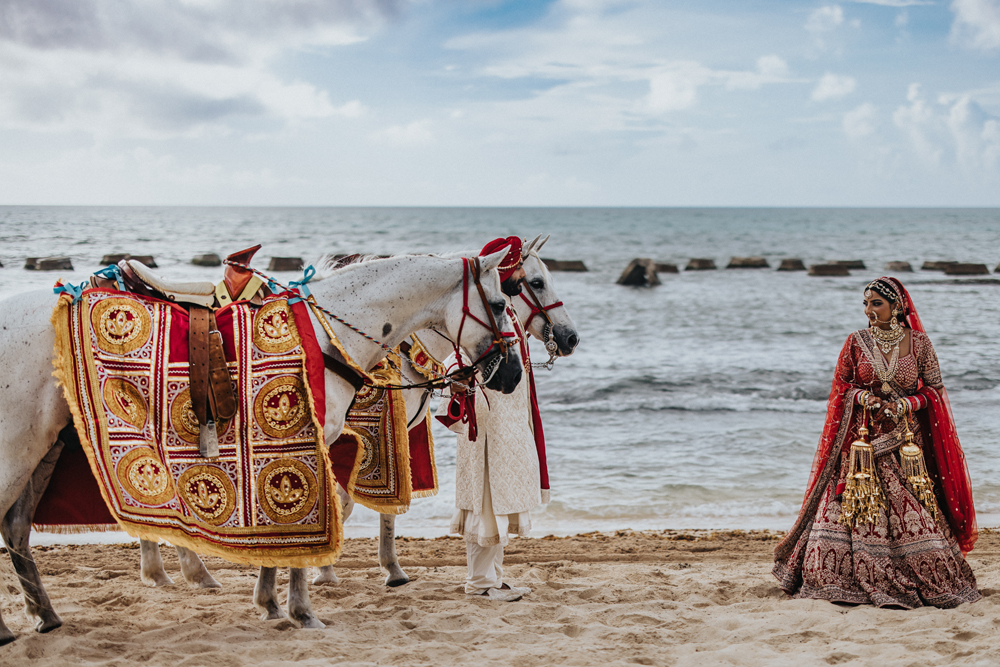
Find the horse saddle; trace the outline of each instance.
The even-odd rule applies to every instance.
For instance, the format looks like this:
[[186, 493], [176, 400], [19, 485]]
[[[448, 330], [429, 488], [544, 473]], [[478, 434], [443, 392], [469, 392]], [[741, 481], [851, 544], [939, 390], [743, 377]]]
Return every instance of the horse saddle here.
[[[236, 415], [237, 403], [225, 357], [222, 337], [216, 325], [214, 309], [230, 304], [235, 300], [249, 300], [258, 304], [269, 292], [261, 279], [245, 266], [261, 246], [257, 245], [230, 255], [227, 259], [238, 262], [244, 266], [226, 265], [224, 280], [217, 285], [210, 282], [180, 282], [168, 280], [150, 271], [146, 266], [135, 260], [123, 259], [117, 264], [125, 291], [145, 296], [173, 301], [188, 309], [189, 315], [189, 378], [192, 409], [199, 422], [199, 450], [203, 457], [214, 458], [219, 456], [217, 423], [231, 420]], [[95, 276], [91, 280], [91, 286], [116, 289], [118, 285], [115, 280]]]

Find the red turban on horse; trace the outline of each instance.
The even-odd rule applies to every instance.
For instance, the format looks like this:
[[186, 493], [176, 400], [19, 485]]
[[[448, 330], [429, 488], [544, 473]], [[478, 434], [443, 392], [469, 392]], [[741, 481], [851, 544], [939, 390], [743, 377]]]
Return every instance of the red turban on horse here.
[[498, 268], [501, 282], [507, 280], [518, 268], [521, 264], [522, 260], [522, 242], [520, 238], [516, 236], [512, 236], [505, 238], [498, 238], [486, 244], [480, 253], [481, 257], [495, 253], [507, 247], [507, 253]]

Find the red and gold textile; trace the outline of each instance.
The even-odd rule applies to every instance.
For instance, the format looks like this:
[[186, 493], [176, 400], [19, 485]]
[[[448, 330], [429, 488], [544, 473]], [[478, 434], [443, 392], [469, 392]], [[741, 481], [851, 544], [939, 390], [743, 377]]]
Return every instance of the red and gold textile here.
[[220, 457], [208, 459], [199, 456], [199, 426], [192, 410], [188, 379], [188, 312], [174, 303], [111, 290], [90, 289], [74, 304], [67, 295], [60, 298], [52, 317], [56, 333], [56, 375], [62, 382], [89, 465], [112, 516], [130, 536], [164, 540], [206, 554], [253, 565], [301, 567], [334, 563], [342, 547], [341, 512], [323, 438], [325, 411], [322, 357], [304, 304], [278, 297], [267, 299], [260, 309], [242, 302], [217, 310], [216, 317], [240, 410], [232, 420], [218, 425]]
[[[948, 607], [980, 599], [976, 580], [963, 555], [974, 547], [978, 535], [968, 472], [947, 401], [937, 357], [904, 288], [894, 281], [904, 301], [906, 320], [911, 329], [911, 352], [900, 359], [888, 393], [884, 390], [874, 355], [881, 355], [868, 329], [851, 333], [841, 351], [828, 404], [827, 420], [816, 454], [803, 505], [795, 525], [775, 549], [774, 573], [783, 590], [797, 597], [910, 608], [925, 605]], [[906, 426], [882, 414], [871, 420], [870, 427], [878, 474], [888, 503], [875, 522], [849, 528], [838, 522], [851, 442], [858, 438], [864, 412], [857, 404], [858, 393], [868, 390], [885, 404], [903, 397], [923, 396], [928, 407], [918, 412], [912, 426], [914, 443], [922, 448], [941, 512], [938, 519], [916, 499], [902, 472], [898, 452]]]
[[406, 409], [405, 402], [399, 392], [386, 389], [378, 384], [399, 384], [400, 373], [383, 360], [371, 373], [378, 385], [365, 385], [356, 393], [354, 403], [347, 413], [344, 432], [339, 439], [357, 438], [362, 448], [361, 461], [349, 492], [355, 502], [383, 514], [402, 514], [409, 508], [412, 491]]

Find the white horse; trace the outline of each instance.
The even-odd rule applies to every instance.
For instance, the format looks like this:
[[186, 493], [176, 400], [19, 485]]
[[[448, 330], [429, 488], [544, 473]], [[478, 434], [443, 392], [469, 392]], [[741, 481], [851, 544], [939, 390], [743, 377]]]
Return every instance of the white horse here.
[[[50, 291], [35, 291], [0, 301], [0, 517], [0, 530], [24, 592], [26, 613], [36, 621], [36, 631], [45, 632], [59, 627], [62, 622], [50, 602], [30, 553], [29, 535], [35, 507], [44, 492], [61, 449], [60, 432], [72, 422], [69, 407], [52, 374], [54, 334], [50, 321], [54, 300]], [[483, 370], [495, 360], [494, 332], [467, 320], [462, 307], [466, 300], [472, 315], [486, 322], [490, 310], [502, 332], [512, 333], [496, 270], [504, 255], [502, 250], [481, 260], [485, 300], [480, 300], [469, 280], [469, 294], [463, 293], [465, 263], [458, 259], [424, 256], [399, 256], [346, 266], [311, 286], [317, 302], [332, 312], [341, 314], [357, 327], [378, 337], [386, 347], [395, 347], [414, 331], [430, 328], [456, 341]], [[326, 403], [325, 440], [330, 445], [339, 437], [355, 389], [347, 380], [329, 373], [325, 375]], [[364, 369], [372, 369], [386, 354], [384, 347], [359, 335], [336, 320], [329, 322], [349, 355]], [[324, 628], [311, 609], [304, 569], [291, 568], [287, 603], [289, 615], [304, 627]], [[261, 568], [253, 599], [268, 619], [286, 616], [277, 601], [274, 568]], [[521, 361], [516, 349], [501, 359], [487, 386], [509, 393], [522, 378]], [[16, 638], [0, 618], [0, 646]], [[339, 353], [320, 335], [322, 351], [338, 358]], [[324, 330], [317, 321], [312, 324], [318, 333]], [[456, 339], [464, 321], [461, 340]]]
[[[575, 324], [564, 306], [555, 291], [551, 275], [537, 253], [549, 238], [540, 241], [537, 237], [525, 246], [524, 281], [538, 299], [539, 304], [533, 304], [526, 292], [512, 299], [511, 305], [519, 321], [527, 324], [526, 331], [537, 339], [544, 342], [553, 341], [556, 345], [555, 356], [569, 356], [580, 341]], [[387, 572], [386, 585], [392, 587], [403, 585], [410, 581], [399, 564], [395, 546], [395, 514], [380, 514], [378, 552], [379, 565]], [[166, 585], [174, 583], [164, 570], [157, 542], [142, 540], [141, 545], [141, 580], [150, 585]], [[176, 548], [182, 573], [186, 581], [199, 587], [219, 587], [218, 583], [211, 576], [196, 554], [182, 548]], [[431, 389], [406, 389], [402, 391], [407, 409], [407, 422], [409, 429], [424, 419], [429, 403]], [[454, 352], [451, 341], [435, 331], [423, 330], [416, 333], [426, 350], [438, 360], [443, 360]], [[404, 355], [402, 369], [404, 380], [414, 384], [422, 383], [425, 379]], [[339, 583], [332, 564], [321, 568], [313, 583]], [[339, 484], [337, 490], [342, 502], [344, 522], [348, 519], [354, 509], [354, 501]], [[547, 318], [539, 312], [538, 306], [544, 307]], [[460, 253], [455, 256], [471, 256], [475, 253]]]

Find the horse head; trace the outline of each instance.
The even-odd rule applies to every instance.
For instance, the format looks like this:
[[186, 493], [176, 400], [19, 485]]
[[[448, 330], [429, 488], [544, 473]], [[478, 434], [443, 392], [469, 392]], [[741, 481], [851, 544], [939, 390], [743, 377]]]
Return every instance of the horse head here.
[[555, 291], [551, 275], [538, 253], [539, 249], [544, 245], [548, 237], [539, 241], [540, 235], [525, 246], [523, 266], [525, 273], [521, 294], [513, 299], [513, 308], [529, 333], [547, 345], [550, 339], [556, 343], [556, 356], [569, 356], [579, 343], [579, 336], [574, 322]]
[[[463, 279], [459, 289], [450, 298], [446, 313], [443, 333], [464, 351], [483, 376], [487, 388], [508, 394], [514, 391], [523, 374], [522, 365], [516, 342], [516, 334], [506, 311], [506, 301], [500, 287], [500, 281], [497, 269], [504, 257], [506, 250], [482, 257], [463, 258]], [[475, 272], [478, 265], [479, 284], [475, 285]]]

